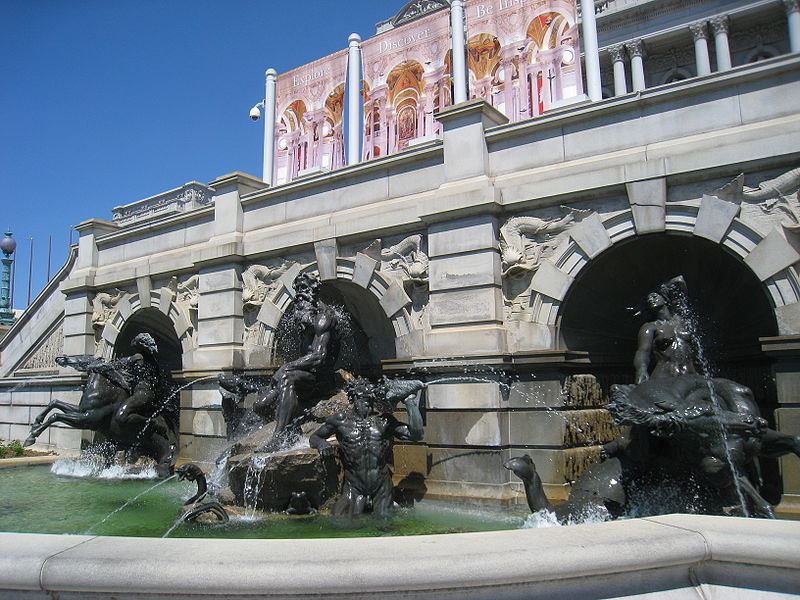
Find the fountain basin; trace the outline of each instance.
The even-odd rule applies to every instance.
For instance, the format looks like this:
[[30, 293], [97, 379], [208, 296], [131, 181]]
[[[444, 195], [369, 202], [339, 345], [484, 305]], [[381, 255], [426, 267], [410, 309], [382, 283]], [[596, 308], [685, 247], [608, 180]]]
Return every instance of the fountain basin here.
[[485, 599], [544, 598], [623, 598], [647, 593], [649, 598], [666, 599], [708, 597], [744, 599], [800, 598], [800, 522], [691, 515], [670, 515], [657, 517], [547, 529], [386, 538], [295, 540], [233, 540], [127, 538], [0, 533], [0, 545], [7, 550], [0, 555], [0, 598], [87, 598], [140, 599], [162, 593], [171, 598], [353, 598], [434, 598]]

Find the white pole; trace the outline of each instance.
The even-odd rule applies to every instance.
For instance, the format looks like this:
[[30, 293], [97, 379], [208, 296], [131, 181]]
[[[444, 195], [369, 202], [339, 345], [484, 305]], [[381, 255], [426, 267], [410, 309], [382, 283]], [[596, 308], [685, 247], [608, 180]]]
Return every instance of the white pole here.
[[354, 33], [349, 36], [347, 84], [348, 94], [347, 129], [348, 133], [347, 150], [347, 165], [353, 165], [361, 161], [361, 138], [363, 134], [363, 127], [361, 121], [362, 106], [363, 102], [361, 87], [361, 54], [360, 43], [361, 39], [358, 34]]
[[467, 88], [467, 77], [464, 29], [464, 0], [452, 0], [450, 9], [451, 25], [452, 60], [452, 72], [454, 92], [453, 104], [457, 104], [467, 101], [468, 97]]
[[274, 69], [270, 68], [265, 73], [264, 128], [263, 176], [262, 180], [269, 185], [273, 185], [274, 159], [275, 150], [276, 92], [276, 83], [277, 73]]
[[797, 0], [784, 0], [784, 4], [787, 16], [790, 45], [790, 52], [800, 52], [800, 2]]
[[585, 59], [585, 66], [587, 85], [587, 94], [592, 101], [598, 101], [602, 99], [602, 90], [598, 41], [596, 21], [594, 0], [581, 0], [581, 8], [582, 30], [583, 37], [582, 42]]

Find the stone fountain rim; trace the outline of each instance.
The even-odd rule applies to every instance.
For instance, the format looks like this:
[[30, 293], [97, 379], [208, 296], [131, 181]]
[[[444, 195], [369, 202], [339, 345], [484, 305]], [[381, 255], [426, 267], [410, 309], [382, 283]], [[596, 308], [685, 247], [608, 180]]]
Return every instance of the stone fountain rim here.
[[669, 515], [559, 528], [381, 538], [248, 540], [181, 538], [146, 538], [0, 533], [0, 547], [12, 550], [0, 554], [0, 599], [22, 590], [74, 598], [91, 592], [93, 598], [141, 598], [164, 593], [173, 598], [257, 597], [262, 598], [308, 598], [378, 597], [429, 598], [446, 596], [462, 598], [538, 597], [621, 597], [650, 592], [686, 590], [687, 597], [696, 598], [701, 587], [727, 586], [747, 590], [765, 590], [800, 595], [800, 522], [693, 515]]

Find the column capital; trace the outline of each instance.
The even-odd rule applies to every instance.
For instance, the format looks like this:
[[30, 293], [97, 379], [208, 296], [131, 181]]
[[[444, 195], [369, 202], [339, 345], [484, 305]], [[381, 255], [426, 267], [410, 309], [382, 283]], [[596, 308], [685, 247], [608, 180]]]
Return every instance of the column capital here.
[[721, 34], [728, 35], [730, 28], [730, 20], [728, 15], [720, 15], [710, 19], [709, 21], [712, 31], [715, 36]]
[[800, 12], [800, 0], [783, 0], [783, 4], [787, 15], [796, 12]]
[[636, 39], [626, 43], [625, 45], [631, 57], [636, 57], [643, 58], [645, 55], [645, 48], [643, 40], [639, 39]]
[[619, 44], [608, 47], [608, 51], [612, 59], [612, 62], [624, 62], [627, 57], [626, 49], [624, 44]]
[[[702, 39], [708, 40], [709, 36], [707, 26], [707, 22], [703, 20], [704, 21], [698, 21], [690, 24], [689, 28], [693, 36], [694, 41]], [[796, 3], [799, 0], [795, 0]]]

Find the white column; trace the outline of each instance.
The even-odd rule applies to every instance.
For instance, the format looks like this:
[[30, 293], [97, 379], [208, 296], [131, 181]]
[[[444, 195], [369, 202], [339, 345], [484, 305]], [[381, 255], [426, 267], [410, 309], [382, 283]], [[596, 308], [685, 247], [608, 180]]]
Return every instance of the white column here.
[[361, 140], [363, 129], [363, 125], [361, 117], [363, 105], [361, 90], [361, 54], [360, 43], [361, 39], [358, 34], [354, 33], [349, 36], [348, 65], [347, 83], [348, 87], [348, 107], [347, 118], [348, 122], [347, 159], [347, 164], [352, 165], [361, 161]]
[[468, 99], [466, 61], [466, 52], [464, 32], [464, 0], [452, 0], [450, 9], [451, 29], [452, 59], [452, 71], [454, 95], [453, 102], [457, 104], [464, 102]]
[[694, 40], [694, 44], [697, 76], [701, 76], [710, 74], [711, 70], [708, 46], [708, 33], [705, 21], [699, 21], [689, 25]]
[[790, 47], [790, 52], [800, 52], [800, 0], [783, 0], [784, 5], [786, 12], [788, 24]]
[[269, 185], [273, 185], [274, 161], [275, 152], [276, 92], [276, 83], [277, 73], [274, 69], [270, 68], [265, 73], [264, 128], [263, 176], [262, 180]]
[[625, 63], [627, 56], [624, 44], [619, 44], [608, 48], [613, 62], [614, 90], [615, 96], [623, 95], [628, 93], [626, 71]]
[[602, 90], [597, 30], [595, 12], [594, 0], [581, 0], [582, 39], [582, 43], [585, 55], [584, 55], [587, 85], [587, 94], [592, 101], [598, 101], [602, 99]]
[[632, 82], [633, 92], [639, 92], [646, 88], [645, 76], [643, 63], [644, 45], [641, 39], [638, 39], [626, 44], [626, 46], [631, 57]]
[[712, 18], [710, 21], [711, 28], [715, 39], [715, 46], [717, 62], [717, 71], [723, 71], [728, 70], [732, 68], [731, 58], [728, 38], [729, 26], [729, 18], [725, 15]]

